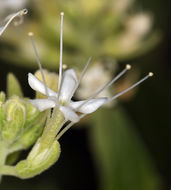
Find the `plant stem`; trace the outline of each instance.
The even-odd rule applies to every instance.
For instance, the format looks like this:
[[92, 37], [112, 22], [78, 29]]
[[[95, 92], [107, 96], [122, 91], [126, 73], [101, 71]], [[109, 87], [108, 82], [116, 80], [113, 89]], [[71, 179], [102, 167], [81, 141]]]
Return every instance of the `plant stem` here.
[[5, 163], [8, 153], [6, 144], [5, 144], [1, 142], [0, 143], [0, 180], [1, 182], [2, 174], [3, 174], [2, 169]]
[[10, 176], [8, 175], [13, 176], [17, 176], [16, 171], [14, 166], [3, 165], [1, 168], [1, 174], [3, 175], [7, 175]]

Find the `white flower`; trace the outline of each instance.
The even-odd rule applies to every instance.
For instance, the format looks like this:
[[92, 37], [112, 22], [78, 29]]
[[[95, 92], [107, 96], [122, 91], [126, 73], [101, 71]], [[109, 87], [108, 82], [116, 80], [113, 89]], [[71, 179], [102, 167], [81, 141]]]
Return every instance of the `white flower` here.
[[[59, 93], [57, 93], [51, 89], [47, 88], [48, 94], [48, 98], [46, 99], [41, 99], [31, 100], [31, 103], [41, 111], [58, 106], [60, 110], [64, 115], [66, 120], [71, 120], [69, 121], [77, 122], [79, 119], [79, 115], [75, 112], [79, 112], [83, 114], [87, 114], [91, 113], [95, 111], [107, 101], [108, 99], [104, 97], [105, 98], [96, 98], [88, 100], [78, 101], [71, 101], [71, 99], [76, 89], [78, 82], [78, 80], [75, 71], [72, 69], [68, 69], [70, 70], [65, 71], [63, 75], [61, 86]], [[31, 88], [45, 95], [47, 95], [45, 89], [43, 82], [42, 82], [33, 75], [30, 72], [28, 76], [28, 81]]]
[[[88, 61], [80, 76], [78, 81], [75, 71], [71, 69], [66, 70], [62, 76], [62, 61], [63, 39], [63, 18], [64, 14], [61, 12], [61, 26], [60, 49], [60, 59], [59, 76], [58, 93], [47, 87], [45, 79], [43, 72], [38, 55], [34, 42], [33, 37], [33, 33], [28, 33], [31, 38], [36, 57], [42, 75], [43, 83], [31, 73], [28, 74], [28, 83], [32, 89], [41, 93], [47, 97], [47, 99], [39, 99], [31, 100], [31, 103], [41, 111], [53, 108], [58, 107], [59, 109], [64, 115], [66, 121], [70, 121], [73, 123], [78, 122], [80, 118], [97, 110], [101, 106], [113, 100], [130, 90], [138, 85], [148, 78], [154, 74], [150, 73], [142, 79], [127, 89], [120, 93], [110, 98], [105, 97], [95, 98], [104, 90], [110, 86], [131, 68], [131, 65], [126, 65], [126, 68], [110, 81], [108, 82], [101, 88], [90, 97], [86, 100], [78, 101], [72, 101], [72, 98], [81, 81], [90, 62], [90, 58]], [[98, 77], [103, 77], [102, 75]]]

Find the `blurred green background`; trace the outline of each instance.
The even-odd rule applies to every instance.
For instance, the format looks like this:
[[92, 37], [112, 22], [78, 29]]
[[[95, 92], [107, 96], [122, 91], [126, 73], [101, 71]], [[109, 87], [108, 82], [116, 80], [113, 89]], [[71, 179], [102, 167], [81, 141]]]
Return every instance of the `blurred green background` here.
[[[170, 1], [154, 0], [149, 1], [145, 0], [134, 1], [118, 0], [122, 5], [120, 9], [113, 5], [117, 0], [75, 0], [71, 1], [67, 0], [54, 0], [47, 1], [43, 0], [21, 1], [13, 0], [13, 3], [5, 5], [6, 0], [0, 0], [0, 18], [8, 15], [7, 13], [14, 12], [22, 7], [28, 7], [29, 13], [26, 17], [23, 24], [17, 27], [10, 26], [0, 40], [0, 62], [1, 66], [0, 73], [0, 89], [6, 91], [6, 77], [9, 72], [13, 72], [19, 80], [23, 89], [25, 96], [29, 97], [33, 97], [33, 92], [27, 83], [27, 72], [35, 72], [37, 66], [31, 45], [26, 32], [33, 31], [35, 34], [35, 39], [43, 66], [57, 72], [58, 66], [59, 44], [59, 15], [60, 11], [65, 11], [64, 24], [64, 63], [79, 70], [82, 68], [89, 56], [93, 56], [92, 64], [97, 61], [103, 65], [112, 64], [116, 61], [114, 71], [110, 73], [112, 78], [114, 73], [118, 73], [127, 63], [131, 64], [133, 68], [130, 75], [126, 76], [111, 92], [118, 91], [132, 83], [142, 76], [150, 71], [154, 72], [155, 76], [141, 85], [133, 93], [118, 100], [114, 107], [100, 109], [75, 126], [62, 137], [60, 141], [62, 152], [59, 161], [51, 168], [39, 176], [32, 179], [22, 180], [11, 177], [4, 177], [0, 185], [0, 189], [12, 190], [19, 189], [51, 190], [82, 189], [119, 190], [171, 190], [171, 155], [170, 150], [171, 144], [170, 135], [171, 131], [170, 126], [170, 107], [171, 103], [170, 96], [171, 65], [170, 48], [171, 40], [170, 33]], [[150, 15], [150, 27], [149, 31], [141, 32], [141, 28], [142, 24], [135, 25], [135, 32], [140, 26], [140, 31], [133, 33], [133, 40], [129, 31], [130, 17], [134, 16], [139, 13], [147, 13]], [[128, 44], [122, 46], [120, 39], [123, 37], [130, 40]], [[21, 155], [20, 159], [25, 158], [27, 150]]]

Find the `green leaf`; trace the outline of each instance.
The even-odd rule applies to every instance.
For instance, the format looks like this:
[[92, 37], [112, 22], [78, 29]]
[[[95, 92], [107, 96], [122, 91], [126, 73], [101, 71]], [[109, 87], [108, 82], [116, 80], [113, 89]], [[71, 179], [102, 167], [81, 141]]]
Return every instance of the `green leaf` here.
[[18, 95], [19, 97], [23, 97], [23, 93], [22, 92], [21, 87], [18, 80], [17, 79], [12, 73], [9, 73], [7, 77], [7, 94], [8, 98], [14, 95]]
[[140, 138], [132, 124], [122, 109], [117, 107], [115, 110], [109, 109], [101, 109], [97, 112], [95, 114], [92, 120], [92, 125], [89, 132], [91, 141], [92, 152], [94, 156], [97, 168], [99, 175], [100, 189], [103, 190], [155, 190], [159, 189], [159, 177], [155, 169], [151, 159]]

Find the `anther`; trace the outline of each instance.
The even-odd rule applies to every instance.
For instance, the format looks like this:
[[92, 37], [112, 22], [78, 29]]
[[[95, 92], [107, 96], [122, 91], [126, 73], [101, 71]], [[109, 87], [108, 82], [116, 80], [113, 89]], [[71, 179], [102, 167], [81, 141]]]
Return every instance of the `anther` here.
[[63, 16], [64, 16], [64, 12], [61, 12], [60, 15]]
[[126, 67], [127, 70], [130, 70], [131, 69], [131, 65], [127, 64]]
[[151, 72], [149, 72], [148, 76], [149, 74], [149, 77], [152, 77], [154, 74]]
[[128, 88], [114, 96], [108, 100], [108, 102], [112, 101], [122, 95], [126, 93], [132, 89], [136, 87], [143, 82], [148, 79], [148, 78], [153, 76], [153, 73], [151, 72], [149, 72], [148, 75], [147, 75], [143, 78], [141, 79], [137, 82]]
[[63, 64], [62, 67], [64, 70], [67, 69], [67, 65], [65, 64]]
[[47, 98], [49, 95], [47, 85], [45, 79], [45, 78], [42, 67], [38, 53], [36, 47], [34, 40], [34, 33], [33, 32], [29, 32], [28, 35], [30, 37], [32, 45], [35, 55], [37, 61], [41, 74], [44, 86]]
[[34, 36], [34, 33], [33, 32], [29, 32], [28, 35], [28, 36], [32, 37], [30, 36]]
[[[19, 11], [16, 13], [8, 16], [5, 20], [6, 24], [4, 26], [0, 26], [0, 36], [1, 36], [8, 26], [13, 20], [15, 18], [19, 16], [21, 16], [27, 13], [27, 9], [22, 9], [24, 10]], [[18, 25], [18, 22], [16, 22], [15, 21], [14, 25]], [[19, 22], [20, 24], [21, 22], [22, 21]], [[7, 19], [7, 23], [6, 21]]]
[[28, 13], [28, 10], [26, 9], [24, 9], [20, 11], [20, 15], [24, 15]]

